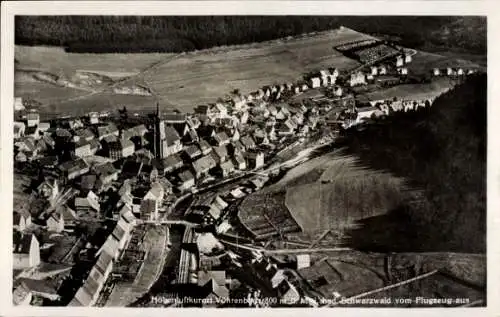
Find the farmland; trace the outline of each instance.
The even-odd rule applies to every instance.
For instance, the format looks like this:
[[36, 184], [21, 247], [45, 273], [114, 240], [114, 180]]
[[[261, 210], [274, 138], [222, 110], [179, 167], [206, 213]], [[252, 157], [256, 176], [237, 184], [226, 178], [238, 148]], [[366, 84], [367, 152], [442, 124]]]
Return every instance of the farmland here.
[[[120, 74], [133, 75], [121, 84], [130, 86], [138, 84], [146, 85], [154, 91], [162, 104], [169, 106], [174, 106], [183, 111], [192, 111], [195, 106], [202, 103], [211, 102], [235, 89], [239, 89], [243, 94], [273, 83], [294, 82], [300, 79], [303, 73], [323, 67], [337, 67], [344, 70], [356, 67], [359, 63], [342, 55], [333, 49], [333, 45], [370, 38], [370, 36], [345, 28], [337, 30], [267, 42], [227, 47], [221, 47], [177, 55], [168, 53], [140, 54], [81, 54], [67, 53], [60, 49], [41, 47], [16, 47], [17, 70], [37, 70], [60, 76], [72, 77], [77, 71], [83, 70], [117, 79]], [[68, 87], [46, 93], [55, 99], [44, 99], [48, 112], [68, 112], [77, 111], [85, 112], [124, 103], [132, 111], [143, 109], [147, 104], [154, 108], [154, 102], [149, 98], [122, 98], [109, 92], [100, 92], [75, 100], [67, 98], [79, 93], [85, 96], [85, 92], [66, 92], [65, 89], [74, 90]], [[28, 91], [21, 89], [15, 96], [26, 97], [33, 96]], [[18, 85], [32, 80], [19, 76]]]

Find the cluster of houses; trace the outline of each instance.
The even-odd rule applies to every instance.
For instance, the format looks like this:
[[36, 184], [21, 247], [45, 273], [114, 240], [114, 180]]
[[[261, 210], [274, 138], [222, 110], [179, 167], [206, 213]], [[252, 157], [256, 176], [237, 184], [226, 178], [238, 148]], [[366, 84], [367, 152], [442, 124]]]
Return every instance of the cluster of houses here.
[[432, 73], [433, 76], [446, 76], [450, 77], [465, 76], [474, 74], [477, 71], [474, 69], [465, 69], [460, 67], [456, 68], [450, 67], [448, 67], [443, 69], [439, 68], [433, 68]]
[[[288, 103], [288, 97], [299, 95], [310, 89], [329, 89], [336, 100], [343, 100], [343, 86], [338, 84], [339, 72], [335, 67], [319, 71], [303, 81], [267, 86], [246, 95], [237, 92], [214, 103], [197, 106], [192, 114], [169, 113], [161, 114], [159, 110], [140, 122], [128, 123], [114, 121], [106, 114], [92, 113], [80, 118], [69, 118], [52, 122], [41, 122], [39, 112], [28, 111], [24, 119], [14, 122], [15, 161], [22, 167], [26, 163], [35, 163], [39, 168], [41, 178], [34, 194], [38, 199], [37, 211], [18, 210], [14, 214], [14, 269], [26, 271], [41, 266], [39, 238], [28, 229], [34, 225], [32, 217], [50, 233], [61, 234], [73, 228], [79, 221], [115, 219], [117, 225], [96, 254], [95, 264], [70, 303], [75, 306], [87, 306], [95, 304], [109, 276], [126, 270], [118, 265], [133, 254], [142, 254], [132, 242], [137, 220], [156, 222], [177, 197], [218, 179], [223, 179], [262, 168], [268, 158], [285, 140], [307, 135], [321, 123], [321, 110], [328, 111], [332, 105], [326, 105], [324, 109], [306, 102]], [[422, 100], [373, 100], [354, 109], [354, 116], [344, 118], [344, 128], [362, 123], [374, 117], [401, 111], [411, 111], [432, 105], [433, 98]], [[191, 221], [214, 225], [229, 206], [225, 197], [214, 196], [192, 208]], [[349, 75], [345, 84], [349, 87], [364, 85], [376, 78], [388, 75], [388, 69], [385, 65], [371, 66], [368, 73], [357, 71]], [[199, 285], [226, 294], [224, 287], [225, 274], [210, 272], [199, 273]], [[295, 287], [284, 278], [272, 283], [288, 301], [295, 301], [299, 296]], [[408, 71], [405, 65], [411, 62], [411, 55], [406, 54], [395, 57], [396, 74], [404, 76]], [[19, 302], [28, 302], [34, 291], [29, 291], [25, 282], [19, 289]], [[470, 74], [474, 71], [447, 68], [446, 75], [451, 76]], [[233, 198], [244, 197], [244, 193], [236, 189], [230, 193]], [[270, 279], [274, 280], [278, 272], [268, 268]], [[443, 71], [435, 68], [433, 74], [438, 77]], [[20, 100], [16, 99], [16, 107], [20, 109]]]

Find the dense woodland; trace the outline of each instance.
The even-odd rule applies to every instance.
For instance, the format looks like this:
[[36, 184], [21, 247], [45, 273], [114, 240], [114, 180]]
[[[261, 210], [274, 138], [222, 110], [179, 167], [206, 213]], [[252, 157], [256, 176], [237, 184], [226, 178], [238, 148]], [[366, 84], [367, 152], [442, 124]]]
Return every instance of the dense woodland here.
[[[395, 115], [390, 123], [372, 127], [362, 131], [351, 131], [348, 135], [348, 148], [351, 153], [359, 157], [364, 163], [373, 168], [388, 171], [413, 181], [415, 186], [425, 190], [425, 200], [402, 207], [397, 217], [392, 219], [400, 224], [393, 227], [386, 226], [390, 219], [368, 220], [357, 238], [369, 237], [363, 241], [355, 241], [366, 246], [376, 247], [386, 251], [385, 247], [393, 248], [400, 243], [398, 251], [432, 251], [485, 252], [486, 247], [486, 95], [487, 80], [485, 74], [470, 78], [463, 84], [439, 97], [428, 112]], [[387, 241], [382, 238], [374, 245], [376, 232], [386, 235]], [[374, 230], [373, 235], [368, 232], [369, 226]]]
[[371, 17], [357, 16], [353, 17], [345, 16], [173, 16], [167, 17], [137, 16], [16, 16], [15, 38], [16, 44], [29, 45], [45, 45], [64, 46], [68, 51], [79, 52], [178, 52], [203, 49], [221, 45], [230, 45], [264, 41], [311, 32], [333, 29], [343, 25], [365, 33], [387, 36], [405, 46], [424, 49], [449, 49], [476, 54], [486, 54], [486, 17], [437, 17], [383, 16]]

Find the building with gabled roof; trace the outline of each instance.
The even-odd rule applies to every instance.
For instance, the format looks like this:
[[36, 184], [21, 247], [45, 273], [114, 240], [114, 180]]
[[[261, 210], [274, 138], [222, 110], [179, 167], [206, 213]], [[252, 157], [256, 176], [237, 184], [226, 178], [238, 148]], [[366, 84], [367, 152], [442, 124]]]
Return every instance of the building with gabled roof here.
[[188, 170], [184, 170], [178, 174], [179, 181], [178, 190], [182, 192], [188, 190], [194, 186], [195, 184], [195, 177], [192, 172]]
[[195, 173], [196, 178], [199, 178], [207, 174], [212, 168], [216, 167], [217, 164], [212, 155], [207, 155], [198, 159], [192, 163], [193, 169]]
[[13, 269], [25, 269], [34, 267], [40, 264], [40, 246], [38, 240], [34, 234], [24, 234], [16, 232], [15, 231], [13, 239]]

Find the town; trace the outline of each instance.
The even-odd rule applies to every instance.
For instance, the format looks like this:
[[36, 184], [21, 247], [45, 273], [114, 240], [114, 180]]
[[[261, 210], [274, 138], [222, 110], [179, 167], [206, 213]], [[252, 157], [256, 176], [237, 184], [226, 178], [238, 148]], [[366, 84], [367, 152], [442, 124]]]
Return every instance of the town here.
[[[341, 294], [320, 274], [327, 261], [311, 261], [311, 254], [321, 250], [313, 244], [299, 248], [272, 249], [265, 245], [265, 239], [302, 230], [300, 223], [277, 208], [275, 213], [269, 201], [252, 201], [253, 208], [250, 212], [244, 198], [275, 182], [289, 169], [308, 160], [316, 149], [334, 144], [345, 129], [357, 129], [389, 118], [396, 113], [424, 111], [432, 106], [438, 94], [416, 96], [377, 96], [377, 91], [409, 84], [429, 84], [435, 81], [445, 81], [454, 86], [480, 70], [461, 66], [428, 69], [425, 75], [413, 74], [408, 66], [413, 62], [415, 51], [381, 40], [368, 40], [342, 44], [334, 49], [362, 63], [351, 71], [341, 71], [334, 65], [307, 74], [295, 82], [272, 83], [246, 95], [235, 89], [212, 103], [195, 106], [194, 113], [164, 112], [161, 101], [155, 104], [156, 111], [142, 115], [122, 108], [117, 112], [90, 112], [86, 116], [45, 120], [19, 97], [15, 99], [16, 118], [14, 125], [15, 173], [24, 177], [28, 198], [15, 205], [14, 212], [14, 278], [13, 299], [15, 305], [56, 306], [221, 306], [288, 306], [318, 307], [352, 295]], [[175, 263], [170, 280], [158, 295], [149, 293], [169, 263]], [[253, 212], [258, 203], [262, 212]], [[187, 296], [193, 300], [174, 300]]]

